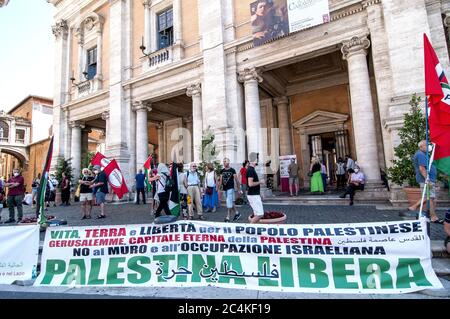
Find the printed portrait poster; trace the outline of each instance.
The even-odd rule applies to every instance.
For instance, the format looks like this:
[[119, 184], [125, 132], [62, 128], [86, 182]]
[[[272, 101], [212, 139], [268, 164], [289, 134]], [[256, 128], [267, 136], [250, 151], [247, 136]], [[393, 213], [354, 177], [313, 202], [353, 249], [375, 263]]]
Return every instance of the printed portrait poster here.
[[281, 37], [289, 34], [289, 27], [287, 3], [287, 0], [259, 0], [250, 4], [251, 10], [251, 20], [253, 39], [254, 47], [259, 46], [273, 39]]

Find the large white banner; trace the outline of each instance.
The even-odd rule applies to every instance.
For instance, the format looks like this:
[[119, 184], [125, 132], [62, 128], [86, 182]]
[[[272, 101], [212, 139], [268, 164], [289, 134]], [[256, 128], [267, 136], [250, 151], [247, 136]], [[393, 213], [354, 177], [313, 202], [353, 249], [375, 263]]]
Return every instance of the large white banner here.
[[328, 0], [287, 0], [288, 11], [289, 21], [289, 27], [290, 33], [298, 31], [315, 26], [325, 23], [330, 22], [329, 4]]
[[379, 294], [412, 292], [425, 289], [442, 287], [431, 266], [430, 243], [426, 233], [426, 223], [422, 221], [411, 221], [357, 224], [313, 225], [267, 225], [235, 224], [180, 221], [172, 224], [60, 228], [52, 228], [47, 230], [42, 260], [42, 272], [34, 284], [41, 286], [142, 286], [177, 287], [214, 286], [228, 288], [242, 288], [271, 291], [336, 293], [362, 293]]
[[0, 227], [0, 284], [11, 284], [17, 280], [29, 280], [36, 278], [39, 246], [39, 226], [34, 225], [31, 226]]

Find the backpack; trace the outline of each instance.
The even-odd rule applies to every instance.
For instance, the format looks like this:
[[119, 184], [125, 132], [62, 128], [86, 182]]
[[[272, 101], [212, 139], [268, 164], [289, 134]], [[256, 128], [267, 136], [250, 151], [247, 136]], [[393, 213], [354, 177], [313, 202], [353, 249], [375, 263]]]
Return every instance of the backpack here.
[[164, 173], [163, 174], [166, 178], [165, 184], [164, 186], [165, 192], [170, 192], [173, 190], [174, 184], [174, 180], [171, 178], [172, 177]]

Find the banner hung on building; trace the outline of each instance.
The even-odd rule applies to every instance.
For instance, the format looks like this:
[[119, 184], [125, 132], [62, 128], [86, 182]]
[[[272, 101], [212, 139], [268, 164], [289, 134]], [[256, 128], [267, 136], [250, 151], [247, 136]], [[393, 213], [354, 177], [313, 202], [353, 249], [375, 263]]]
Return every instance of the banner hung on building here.
[[252, 30], [254, 46], [259, 46], [272, 40], [298, 31], [325, 23], [330, 22], [330, 16], [328, 0], [259, 0], [250, 4]]
[[42, 259], [42, 270], [34, 285], [42, 286], [138, 286], [183, 287], [210, 286], [271, 291], [381, 294], [386, 293], [403, 293], [442, 287], [431, 266], [430, 243], [426, 233], [426, 223], [419, 221], [381, 223], [321, 225], [261, 225], [194, 222], [180, 222], [164, 225], [142, 225], [94, 227], [60, 228], [47, 230]]
[[37, 272], [38, 253], [39, 247], [39, 226], [34, 225], [32, 226], [25, 226], [3, 227], [0, 228], [0, 241], [1, 245], [0, 252], [0, 284], [11, 284], [18, 280], [30, 280], [36, 278]]

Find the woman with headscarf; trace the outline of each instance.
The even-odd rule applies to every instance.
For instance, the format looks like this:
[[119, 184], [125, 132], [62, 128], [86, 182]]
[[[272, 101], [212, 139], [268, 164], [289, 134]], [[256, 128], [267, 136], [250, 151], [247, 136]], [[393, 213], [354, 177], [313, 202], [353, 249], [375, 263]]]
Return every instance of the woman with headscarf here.
[[316, 194], [323, 194], [324, 192], [324, 188], [322, 176], [322, 168], [319, 159], [315, 157], [312, 160], [310, 171], [311, 179], [311, 193]]
[[170, 192], [165, 190], [166, 181], [170, 176], [170, 172], [168, 168], [165, 164], [161, 163], [158, 166], [156, 175], [148, 180], [151, 181], [156, 181], [156, 188], [157, 196], [159, 201], [159, 205], [155, 213], [155, 218], [159, 218], [163, 209], [166, 215], [171, 215], [171, 213], [168, 204], [170, 197]]

